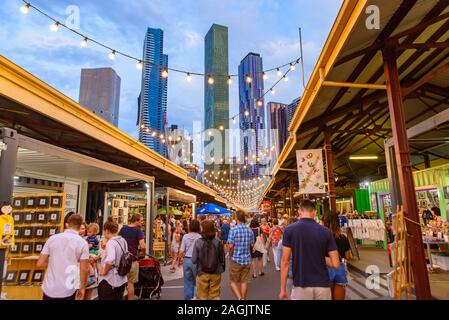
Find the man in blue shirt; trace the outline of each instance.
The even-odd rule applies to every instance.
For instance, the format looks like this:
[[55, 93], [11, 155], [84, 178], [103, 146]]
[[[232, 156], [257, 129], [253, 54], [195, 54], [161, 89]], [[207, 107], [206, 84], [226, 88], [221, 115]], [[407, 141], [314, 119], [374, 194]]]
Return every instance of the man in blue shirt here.
[[[249, 278], [251, 261], [251, 253], [255, 240], [253, 231], [245, 225], [246, 219], [246, 214], [242, 210], [236, 213], [237, 225], [235, 228], [231, 229], [228, 237], [229, 249], [229, 256], [231, 257], [230, 266], [230, 271], [231, 289], [238, 300], [245, 300], [247, 296]], [[240, 289], [238, 285], [240, 282]]]
[[330, 230], [320, 225], [314, 220], [317, 213], [314, 203], [306, 199], [301, 205], [300, 221], [287, 227], [283, 236], [283, 250], [281, 266], [281, 282], [280, 299], [287, 299], [288, 295], [286, 290], [286, 286], [290, 265], [290, 259], [291, 255], [293, 259], [293, 287], [291, 295], [291, 300], [331, 300], [330, 280], [327, 266], [338, 270], [340, 265], [339, 256], [335, 240]]

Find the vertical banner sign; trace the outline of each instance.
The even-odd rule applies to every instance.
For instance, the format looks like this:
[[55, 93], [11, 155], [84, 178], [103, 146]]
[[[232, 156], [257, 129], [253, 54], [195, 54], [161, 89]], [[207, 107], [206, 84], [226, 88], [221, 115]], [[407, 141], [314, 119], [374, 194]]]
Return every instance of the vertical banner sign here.
[[310, 150], [297, 150], [296, 154], [297, 156], [297, 164], [299, 183], [299, 194], [321, 194], [326, 193], [325, 186], [325, 178], [323, 162], [323, 156], [322, 149], [312, 149]]
[[75, 184], [65, 183], [64, 184], [64, 191], [66, 194], [66, 199], [65, 214], [66, 214], [70, 212], [78, 212], [78, 206], [79, 190], [79, 186]]

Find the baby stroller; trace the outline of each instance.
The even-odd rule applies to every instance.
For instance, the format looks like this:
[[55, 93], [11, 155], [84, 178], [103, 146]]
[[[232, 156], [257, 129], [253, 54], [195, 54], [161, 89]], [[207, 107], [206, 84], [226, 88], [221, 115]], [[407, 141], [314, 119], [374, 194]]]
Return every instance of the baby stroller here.
[[139, 261], [139, 281], [135, 285], [135, 295], [141, 300], [151, 300], [155, 298], [159, 299], [161, 295], [162, 287], [164, 283], [160, 268], [160, 265], [156, 258], [151, 256], [147, 256]]

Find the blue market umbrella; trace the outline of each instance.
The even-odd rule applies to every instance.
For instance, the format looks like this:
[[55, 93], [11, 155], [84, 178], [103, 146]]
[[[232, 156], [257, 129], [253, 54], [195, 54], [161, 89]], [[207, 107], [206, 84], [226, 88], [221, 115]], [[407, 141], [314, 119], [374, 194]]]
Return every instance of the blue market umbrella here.
[[197, 209], [196, 212], [196, 214], [218, 214], [216, 215], [225, 214], [230, 214], [230, 212], [229, 210], [214, 204], [209, 203], [202, 207]]

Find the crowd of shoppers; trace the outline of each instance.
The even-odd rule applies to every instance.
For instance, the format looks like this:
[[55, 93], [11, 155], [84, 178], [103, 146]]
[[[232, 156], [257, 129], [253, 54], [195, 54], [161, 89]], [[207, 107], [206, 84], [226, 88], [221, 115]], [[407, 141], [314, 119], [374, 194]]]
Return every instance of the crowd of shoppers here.
[[[246, 300], [248, 296], [248, 285], [251, 275], [253, 279], [265, 276], [264, 268], [273, 258], [275, 271], [280, 271], [281, 282], [279, 298], [297, 300], [344, 300], [347, 283], [346, 262], [352, 258], [349, 242], [341, 230], [338, 214], [331, 212], [324, 213], [321, 223], [317, 221], [317, 211], [313, 202], [307, 200], [302, 202], [297, 217], [279, 215], [275, 218], [265, 215], [249, 215], [241, 210], [233, 216], [210, 220], [205, 216], [200, 216], [196, 219], [170, 221], [171, 234], [170, 251], [172, 259], [170, 271], [174, 272], [182, 265], [184, 281], [184, 300], [220, 300], [223, 274], [228, 266], [231, 290], [237, 300]], [[100, 227], [96, 224], [86, 224], [80, 215], [71, 213], [64, 218], [65, 232], [53, 236], [47, 241], [37, 262], [38, 268], [47, 268], [42, 287], [45, 300], [57, 300], [92, 299], [93, 290], [97, 288], [99, 300], [122, 300], [127, 289], [127, 299], [135, 300], [135, 285], [139, 280], [139, 268], [138, 257], [144, 254], [146, 247], [145, 236], [142, 231], [143, 217], [138, 213], [129, 218], [129, 224], [119, 229], [119, 225], [111, 219], [105, 222], [102, 229], [103, 237], [100, 243], [98, 236]], [[121, 267], [129, 261], [129, 267]]]

